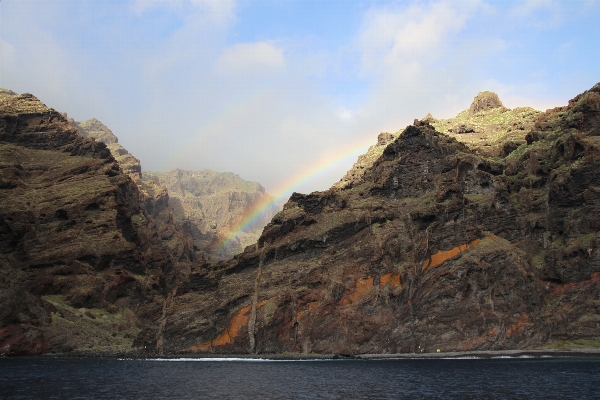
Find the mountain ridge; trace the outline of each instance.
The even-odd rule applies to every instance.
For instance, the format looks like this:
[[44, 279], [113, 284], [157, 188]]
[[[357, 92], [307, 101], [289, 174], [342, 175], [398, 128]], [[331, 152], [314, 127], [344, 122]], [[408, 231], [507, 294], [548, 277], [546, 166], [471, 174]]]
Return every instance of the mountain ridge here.
[[[94, 118], [81, 122], [69, 119], [72, 125], [85, 137], [93, 138], [105, 144], [125, 174], [129, 175], [138, 186], [142, 194], [146, 209], [155, 210], [155, 204], [165, 203], [170, 212], [164, 215], [163, 219], [174, 218], [177, 223], [182, 225], [183, 232], [192, 237], [198, 258], [212, 257], [218, 259], [224, 259], [240, 252], [248, 245], [252, 244], [258, 239], [261, 229], [270, 219], [274, 213], [267, 205], [272, 199], [259, 183], [243, 180], [238, 175], [229, 172], [221, 173], [206, 169], [201, 171], [189, 171], [178, 169], [162, 173], [142, 170], [141, 161], [119, 144], [117, 136], [99, 120]], [[235, 232], [235, 228], [250, 209], [260, 208], [264, 204], [268, 211], [249, 231]], [[226, 238], [231, 238], [225, 248], [221, 244]], [[197, 183], [195, 179], [200, 176], [204, 176]], [[159, 205], [158, 209], [164, 208]]]
[[[394, 134], [382, 133], [375, 144], [339, 182], [326, 191], [293, 195], [265, 228], [255, 245], [229, 259], [213, 263], [196, 258], [183, 241], [172, 241], [178, 231], [162, 201], [164, 218], [154, 218], [138, 189], [113, 160], [106, 146], [74, 134], [61, 118], [23, 94], [17, 102], [2, 102], [0, 137], [2, 154], [0, 194], [9, 205], [24, 179], [38, 179], [19, 170], [38, 171], [24, 161], [17, 166], [9, 155], [34, 150], [76, 163], [84, 157], [103, 160], [107, 171], [131, 189], [123, 205], [132, 210], [116, 228], [147, 239], [131, 248], [147, 252], [131, 269], [144, 265], [144, 274], [156, 277], [146, 293], [134, 295], [143, 310], [132, 313], [139, 321], [124, 327], [117, 337], [134, 350], [168, 354], [252, 354], [311, 353], [347, 355], [531, 349], [577, 345], [600, 347], [600, 253], [598, 246], [600, 235], [600, 83], [562, 106], [542, 112], [524, 108], [509, 110], [489, 94], [452, 120], [437, 120], [429, 115]], [[71, 288], [58, 285], [64, 273], [68, 281], [78, 276], [65, 262], [28, 269], [11, 262], [17, 244], [38, 236], [38, 222], [23, 211], [11, 216], [3, 212], [2, 217], [0, 294], [12, 302], [0, 310], [0, 350], [4, 343], [25, 346], [12, 354], [35, 354], [51, 349], [45, 341], [55, 318], [65, 319], [76, 325], [81, 317], [89, 327], [99, 324], [85, 313], [115, 322], [124, 315], [133, 296], [120, 294], [125, 299], [79, 312], [70, 295]], [[135, 273], [110, 267], [95, 279], [109, 279], [133, 293], [144, 287]], [[17, 300], [29, 305], [29, 322], [11, 309]], [[42, 290], [29, 287], [23, 274], [46, 279]], [[9, 232], [17, 232], [15, 215], [29, 231], [15, 242]], [[53, 214], [60, 226], [70, 221], [70, 210]], [[69, 179], [88, 170], [70, 169], [62, 175]], [[170, 237], [156, 229], [161, 223], [172, 227]], [[91, 341], [71, 338], [79, 351]], [[31, 247], [22, 251], [26, 257], [39, 257]], [[11, 141], [24, 141], [26, 150], [16, 149]], [[169, 249], [170, 259], [160, 258], [160, 249]], [[88, 277], [97, 274], [84, 264]], [[51, 184], [58, 179], [42, 174]], [[26, 331], [36, 340], [24, 340]]]
[[[597, 171], [600, 103], [600, 84], [570, 101], [568, 105], [537, 114], [530, 130], [505, 130], [487, 146], [465, 143], [435, 130], [432, 122], [417, 120], [390, 141], [385, 136], [372, 162], [359, 164], [361, 171], [354, 179], [323, 192], [295, 194], [266, 227], [255, 248], [249, 248], [205, 275], [205, 293], [189, 293], [176, 299], [166, 336], [180, 340], [170, 351], [210, 353], [324, 353], [347, 354], [527, 349], [579, 340], [598, 347], [600, 317], [595, 301], [600, 291], [600, 258], [596, 249], [600, 225], [596, 218], [596, 187], [600, 182]], [[473, 114], [486, 116], [503, 109], [496, 107]], [[507, 152], [505, 138], [519, 141]]]

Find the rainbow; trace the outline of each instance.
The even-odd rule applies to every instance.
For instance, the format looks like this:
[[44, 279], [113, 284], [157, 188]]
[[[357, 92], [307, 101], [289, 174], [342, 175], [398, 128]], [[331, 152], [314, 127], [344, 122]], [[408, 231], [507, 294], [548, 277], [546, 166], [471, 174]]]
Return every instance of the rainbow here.
[[255, 205], [237, 225], [233, 227], [229, 234], [221, 240], [217, 247], [217, 253], [221, 253], [222, 251], [230, 246], [232, 242], [241, 232], [246, 231], [264, 217], [269, 210], [275, 208], [294, 192], [294, 189], [309, 183], [331, 169], [343, 164], [349, 164], [352, 160], [365, 153], [368, 147], [375, 144], [372, 136], [364, 137], [349, 144], [304, 170], [300, 171], [290, 178], [276, 186], [272, 193], [272, 199], [268, 202]]

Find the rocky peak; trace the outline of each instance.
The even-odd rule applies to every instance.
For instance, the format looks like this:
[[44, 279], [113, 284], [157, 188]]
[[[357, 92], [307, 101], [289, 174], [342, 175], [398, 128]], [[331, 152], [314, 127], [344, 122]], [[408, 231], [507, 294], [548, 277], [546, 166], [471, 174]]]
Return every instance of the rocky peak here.
[[264, 217], [248, 230], [236, 234], [236, 238], [232, 240], [230, 248], [220, 249], [218, 245], [223, 237], [229, 236], [235, 228], [246, 216], [249, 210], [270, 204], [271, 197], [259, 183], [246, 181], [234, 173], [219, 173], [208, 169], [196, 171], [176, 169], [171, 171], [163, 173], [144, 171], [143, 176], [144, 182], [153, 182], [166, 187], [169, 193], [174, 219], [182, 223], [187, 232], [192, 236], [195, 246], [218, 258], [225, 258], [230, 257], [240, 252], [247, 246], [256, 242], [261, 233], [263, 228], [270, 220], [275, 213], [274, 208], [266, 212]]
[[456, 117], [447, 119], [435, 119], [429, 113], [423, 120], [433, 125], [435, 129], [452, 137], [481, 153], [493, 156], [505, 156], [525, 142], [525, 134], [534, 127], [537, 117], [542, 113], [529, 107], [520, 107], [513, 109], [509, 109], [503, 106], [496, 93], [485, 91], [479, 93], [474, 99], [469, 109], [460, 112]]
[[141, 165], [140, 160], [136, 158], [118, 143], [118, 138], [110, 129], [97, 119], [93, 118], [82, 122], [77, 122], [72, 119], [69, 119], [71, 123], [79, 132], [83, 136], [87, 138], [92, 138], [98, 141], [105, 143], [113, 156], [116, 159], [124, 173], [130, 176], [139, 186], [141, 181]]
[[[518, 149], [502, 156], [488, 156], [436, 130], [437, 126], [417, 121], [388, 142], [384, 134], [381, 147], [363, 159], [361, 175], [350, 176], [347, 184], [307, 195], [295, 193], [264, 230], [258, 244], [215, 268], [218, 283], [207, 284], [205, 291], [181, 299], [168, 332], [173, 351], [219, 353], [260, 353], [303, 352], [347, 354], [454, 351], [538, 348], [582, 341], [590, 345], [598, 344], [598, 304], [600, 289], [600, 200], [598, 161], [600, 157], [600, 94], [596, 87], [572, 100], [569, 106], [547, 111], [517, 134], [529, 137]], [[497, 134], [500, 126], [508, 127], [509, 118], [502, 123], [495, 120], [507, 115], [496, 108], [477, 114], [473, 120], [478, 131], [492, 123]], [[522, 109], [512, 117], [514, 122], [531, 121], [528, 109]]]
[[81, 122], [76, 123], [84, 137], [94, 138], [107, 144], [118, 143], [118, 139], [109, 128], [95, 118], [94, 118]]
[[421, 120], [427, 122], [430, 124], [438, 122], [438, 120], [433, 117], [431, 113], [429, 113]]
[[469, 115], [472, 116], [481, 111], [489, 110], [497, 108], [503, 107], [503, 105], [496, 93], [488, 91], [484, 91], [477, 94], [470, 106], [469, 111]]

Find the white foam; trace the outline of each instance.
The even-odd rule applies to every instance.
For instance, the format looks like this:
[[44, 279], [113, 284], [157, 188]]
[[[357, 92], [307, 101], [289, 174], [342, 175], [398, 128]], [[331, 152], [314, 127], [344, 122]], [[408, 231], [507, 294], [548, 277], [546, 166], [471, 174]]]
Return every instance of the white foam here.
[[317, 361], [330, 361], [333, 359], [320, 359], [322, 358], [314, 359], [279, 359], [257, 358], [240, 358], [218, 357], [211, 358], [207, 357], [201, 358], [164, 358], [142, 359], [144, 361], [171, 362], [288, 362], [292, 361], [296, 362]]
[[165, 358], [143, 359], [146, 361], [172, 362], [237, 362], [241, 361], [252, 362], [275, 361], [274, 360], [253, 358], [235, 358], [217, 357], [212, 358]]

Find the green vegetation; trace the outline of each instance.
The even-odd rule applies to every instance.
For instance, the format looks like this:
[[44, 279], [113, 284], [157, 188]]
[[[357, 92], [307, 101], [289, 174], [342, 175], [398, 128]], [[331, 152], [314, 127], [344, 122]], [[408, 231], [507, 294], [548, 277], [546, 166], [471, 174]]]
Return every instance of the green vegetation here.
[[562, 350], [577, 349], [596, 349], [600, 348], [600, 340], [595, 340], [577, 339], [579, 340], [567, 341], [553, 342], [549, 344], [539, 347], [539, 349], [558, 349]]
[[53, 335], [68, 336], [73, 347], [81, 350], [97, 351], [131, 351], [134, 338], [139, 334], [140, 330], [135, 324], [136, 318], [131, 310], [127, 308], [120, 308], [115, 314], [103, 309], [91, 308], [82, 308], [76, 309], [68, 304], [61, 295], [48, 295], [41, 298], [56, 307], [56, 311], [52, 313], [52, 321], [49, 328]]

